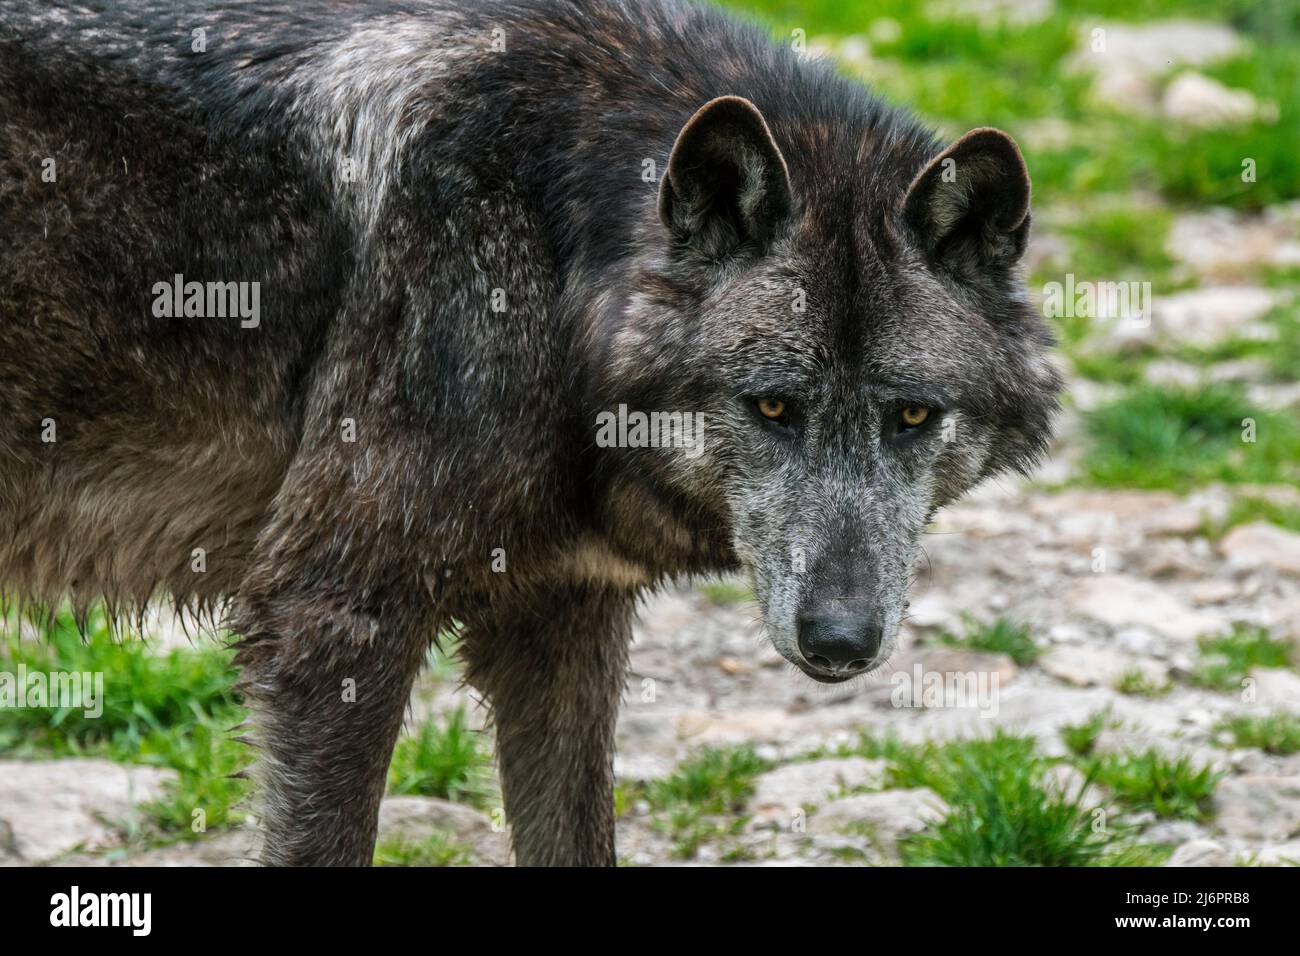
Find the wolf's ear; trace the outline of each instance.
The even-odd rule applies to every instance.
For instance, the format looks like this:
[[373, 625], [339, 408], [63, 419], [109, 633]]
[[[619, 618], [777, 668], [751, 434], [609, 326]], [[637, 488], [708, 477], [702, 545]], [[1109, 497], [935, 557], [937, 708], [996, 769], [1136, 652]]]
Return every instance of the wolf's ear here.
[[970, 131], [932, 160], [912, 182], [903, 205], [903, 217], [933, 260], [950, 269], [973, 278], [988, 268], [1007, 268], [1023, 254], [1029, 231], [1030, 178], [1017, 144], [1001, 130], [982, 128]]
[[792, 204], [787, 166], [760, 111], [748, 99], [724, 95], [705, 104], [689, 119], [676, 138], [660, 188], [658, 199], [658, 214], [675, 239], [710, 257], [724, 256], [746, 243], [765, 244], [787, 218]]

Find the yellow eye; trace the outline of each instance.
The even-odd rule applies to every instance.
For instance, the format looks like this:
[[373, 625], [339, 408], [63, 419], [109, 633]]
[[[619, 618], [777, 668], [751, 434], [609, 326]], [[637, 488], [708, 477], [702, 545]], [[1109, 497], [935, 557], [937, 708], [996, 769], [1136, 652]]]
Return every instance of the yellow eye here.
[[760, 398], [757, 402], [758, 409], [762, 415], [769, 419], [779, 419], [785, 414], [786, 406], [782, 400], [771, 398]]
[[931, 410], [925, 406], [912, 404], [904, 406], [901, 413], [901, 418], [904, 425], [910, 428], [919, 426], [927, 420]]

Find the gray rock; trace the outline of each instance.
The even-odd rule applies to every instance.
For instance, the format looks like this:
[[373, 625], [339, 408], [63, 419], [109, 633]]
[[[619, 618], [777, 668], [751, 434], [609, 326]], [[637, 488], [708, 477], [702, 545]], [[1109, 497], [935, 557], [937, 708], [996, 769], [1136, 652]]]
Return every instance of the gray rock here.
[[1275, 290], [1250, 286], [1209, 286], [1155, 298], [1152, 327], [1158, 335], [1181, 344], [1209, 346], [1231, 337], [1250, 333], [1250, 327], [1278, 304], [1282, 295]]
[[879, 786], [883, 781], [887, 765], [883, 759], [871, 760], [859, 757], [828, 759], [786, 765], [757, 777], [755, 792], [749, 803], [749, 810], [759, 820], [789, 821], [792, 812], [822, 805], [850, 789]]
[[1255, 522], [1233, 528], [1220, 543], [1221, 552], [1236, 566], [1249, 568], [1270, 567], [1288, 575], [1300, 576], [1300, 533], [1290, 531], [1265, 522]]
[[1295, 867], [1300, 866], [1300, 840], [1292, 840], [1286, 843], [1263, 846], [1255, 856], [1255, 862], [1265, 866], [1286, 866]]
[[1202, 66], [1236, 55], [1244, 49], [1244, 42], [1228, 27], [1213, 23], [1181, 19], [1169, 19], [1136, 24], [1090, 21], [1081, 25], [1077, 51], [1066, 64], [1070, 69], [1095, 73], [1092, 96], [1096, 100], [1124, 111], [1153, 116], [1158, 110], [1155, 79], [1173, 66]]
[[1219, 783], [1214, 796], [1217, 823], [1225, 833], [1235, 837], [1284, 842], [1300, 833], [1300, 776], [1268, 776], [1246, 775], [1223, 780]]
[[1175, 849], [1165, 865], [1171, 867], [1223, 867], [1232, 866], [1234, 862], [1233, 856], [1225, 846], [1217, 841], [1206, 839], [1196, 839], [1183, 844]]
[[1038, 663], [1044, 671], [1059, 679], [1079, 687], [1096, 686], [1113, 686], [1131, 672], [1137, 672], [1153, 687], [1161, 687], [1168, 683], [1169, 675], [1167, 666], [1157, 661], [1132, 655], [1104, 646], [1075, 646], [1063, 645], [1055, 647], [1040, 658]]
[[0, 809], [11, 830], [11, 844], [18, 859], [28, 864], [46, 862], [77, 848], [96, 849], [119, 845], [141, 804], [160, 797], [167, 782], [176, 779], [174, 771], [120, 764], [98, 759], [64, 759], [49, 761], [0, 761]]
[[920, 831], [943, 818], [948, 813], [948, 807], [938, 795], [925, 787], [850, 796], [831, 802], [817, 811], [809, 821], [809, 833], [820, 834], [859, 830], [869, 835], [883, 852], [893, 854], [899, 836]]
[[435, 798], [415, 796], [394, 796], [383, 799], [379, 819], [379, 843], [391, 840], [418, 843], [437, 833], [447, 834], [470, 850], [476, 863], [491, 865], [506, 865], [510, 858], [509, 839], [504, 829], [496, 831], [490, 818], [474, 808]]
[[1254, 682], [1254, 703], [1270, 711], [1285, 710], [1300, 714], [1300, 675], [1288, 668], [1252, 668], [1248, 675]]
[[77, 867], [83, 866], [102, 867], [257, 867], [261, 836], [251, 828], [210, 832], [201, 838], [180, 841], [166, 846], [130, 853], [111, 852], [98, 854], [78, 853], [59, 858], [54, 865]]
[[1175, 642], [1191, 642], [1203, 635], [1223, 632], [1229, 629], [1229, 621], [1214, 613], [1190, 608], [1174, 593], [1153, 582], [1142, 579], [1114, 574], [1097, 574], [1083, 580], [1066, 597], [1072, 612], [1101, 621], [1115, 628], [1134, 625], [1146, 627]]
[[1260, 105], [1249, 91], [1232, 89], [1198, 72], [1186, 72], [1180, 74], [1169, 83], [1162, 97], [1161, 110], [1167, 118], [1186, 125], [1207, 128], [1248, 123], [1260, 113]]
[[1206, 832], [1201, 826], [1194, 822], [1183, 820], [1159, 820], [1143, 830], [1141, 836], [1143, 842], [1162, 844], [1180, 845], [1197, 840], [1206, 839]]

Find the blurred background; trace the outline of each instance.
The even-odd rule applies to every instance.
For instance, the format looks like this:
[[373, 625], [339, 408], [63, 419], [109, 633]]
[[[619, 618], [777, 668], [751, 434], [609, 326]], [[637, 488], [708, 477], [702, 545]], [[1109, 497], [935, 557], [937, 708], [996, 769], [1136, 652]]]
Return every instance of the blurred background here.
[[[1029, 287], [1057, 324], [1071, 388], [1052, 462], [1031, 481], [1000, 480], [946, 511], [930, 530], [902, 649], [882, 672], [846, 687], [813, 687], [764, 643], [747, 585], [730, 579], [673, 588], [644, 604], [618, 736], [619, 853], [624, 863], [999, 865], [1294, 865], [1300, 857], [1300, 299], [1300, 3], [1276, 0], [741, 0], [728, 4], [807, 56], [828, 57], [890, 101], [913, 109], [948, 138], [985, 124], [1007, 129], [1022, 145], [1034, 183], [1034, 232], [1026, 268]], [[252, 839], [245, 782], [228, 779], [248, 758], [227, 730], [241, 719], [227, 653], [212, 640], [190, 642], [164, 610], [149, 615], [146, 642], [81, 641], [66, 616], [43, 628], [9, 619], [0, 668], [105, 672], [104, 714], [0, 707], [0, 863], [215, 864], [246, 859]], [[500, 864], [509, 860], [484, 711], [461, 677], [451, 636], [421, 679], [390, 776], [377, 862], [392, 865]]]

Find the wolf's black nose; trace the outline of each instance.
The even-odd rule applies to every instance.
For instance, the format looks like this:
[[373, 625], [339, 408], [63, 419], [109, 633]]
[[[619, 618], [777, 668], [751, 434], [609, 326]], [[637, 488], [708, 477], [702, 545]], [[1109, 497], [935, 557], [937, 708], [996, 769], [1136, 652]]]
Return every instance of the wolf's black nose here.
[[878, 654], [882, 643], [883, 629], [874, 619], [855, 614], [837, 614], [800, 619], [798, 634], [798, 646], [806, 661], [813, 667], [839, 675], [849, 675], [866, 670]]

